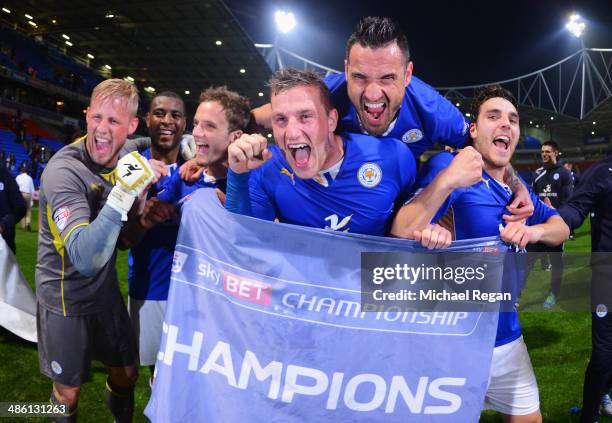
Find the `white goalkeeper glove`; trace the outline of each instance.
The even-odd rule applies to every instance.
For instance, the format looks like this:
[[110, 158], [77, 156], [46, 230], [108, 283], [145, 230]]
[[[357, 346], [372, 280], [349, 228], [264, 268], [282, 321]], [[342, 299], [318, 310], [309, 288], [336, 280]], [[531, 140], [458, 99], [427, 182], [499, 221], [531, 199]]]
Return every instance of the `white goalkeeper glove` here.
[[114, 171], [115, 177], [115, 185], [109, 194], [106, 204], [121, 214], [122, 221], [127, 221], [127, 214], [131, 208], [136, 198], [141, 195], [154, 179], [155, 175], [147, 159], [137, 152], [131, 152], [120, 159]]
[[193, 136], [189, 134], [184, 134], [181, 139], [180, 146], [181, 155], [185, 161], [187, 161], [194, 158], [196, 154], [196, 146], [195, 141]]

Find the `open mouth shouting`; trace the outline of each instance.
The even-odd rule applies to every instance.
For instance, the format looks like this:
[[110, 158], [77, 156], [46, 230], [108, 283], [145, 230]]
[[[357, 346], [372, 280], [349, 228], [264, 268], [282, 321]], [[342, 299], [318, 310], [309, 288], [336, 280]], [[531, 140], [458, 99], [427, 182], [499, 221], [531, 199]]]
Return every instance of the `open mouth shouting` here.
[[291, 155], [296, 166], [301, 169], [305, 169], [308, 165], [309, 160], [311, 153], [311, 148], [305, 143], [287, 144], [287, 150]]
[[202, 156], [204, 157], [208, 154], [210, 149], [210, 145], [203, 142], [196, 141], [196, 153], [198, 156]]
[[112, 150], [112, 141], [113, 140], [104, 138], [98, 135], [94, 135], [94, 144], [95, 152], [101, 154], [110, 154]]
[[494, 138], [493, 143], [497, 151], [506, 152], [509, 150], [510, 144], [510, 140], [509, 136], [501, 135]]
[[364, 116], [366, 121], [369, 125], [376, 126], [382, 125], [384, 123], [385, 113], [388, 104], [384, 101], [372, 102], [363, 101], [363, 106]]

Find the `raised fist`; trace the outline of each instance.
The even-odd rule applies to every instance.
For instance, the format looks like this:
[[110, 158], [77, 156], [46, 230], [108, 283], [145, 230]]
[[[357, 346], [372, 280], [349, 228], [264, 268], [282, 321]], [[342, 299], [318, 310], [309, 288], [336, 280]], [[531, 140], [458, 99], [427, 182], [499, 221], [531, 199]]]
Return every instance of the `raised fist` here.
[[233, 172], [238, 173], [244, 173], [255, 169], [262, 165], [267, 160], [272, 157], [272, 153], [267, 148], [267, 142], [266, 138], [258, 134], [244, 134], [228, 146], [228, 159], [229, 165]]
[[151, 182], [155, 179], [155, 175], [147, 159], [136, 152], [131, 152], [120, 159], [114, 171], [115, 177], [115, 187], [111, 190], [106, 203], [122, 215], [122, 220], [127, 220], [127, 215], [135, 199], [143, 193], [149, 186]]

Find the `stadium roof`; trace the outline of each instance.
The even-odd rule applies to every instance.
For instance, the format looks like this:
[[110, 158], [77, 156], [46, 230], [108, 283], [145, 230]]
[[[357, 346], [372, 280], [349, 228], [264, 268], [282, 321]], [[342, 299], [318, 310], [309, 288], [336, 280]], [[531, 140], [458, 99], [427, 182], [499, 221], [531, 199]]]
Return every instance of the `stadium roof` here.
[[[34, 36], [42, 36], [44, 41], [65, 49], [67, 55], [87, 62], [106, 77], [134, 78], [142, 88], [153, 87], [158, 91], [172, 90], [184, 96], [189, 103], [195, 103], [201, 90], [211, 85], [226, 85], [251, 98], [255, 105], [263, 102], [267, 96], [266, 83], [271, 71], [243, 29], [223, 2], [219, 0], [129, 1], [90, 0], [84, 3], [67, 0], [22, 0], [6, 2], [2, 5], [12, 13], [0, 13], [1, 19], [21, 31]], [[105, 65], [111, 66], [112, 70], [105, 69]], [[89, 53], [94, 59], [87, 58]]]
[[[565, 145], [575, 145], [594, 141], [607, 143], [612, 133], [612, 48], [583, 48], [557, 62], [528, 74], [505, 80], [466, 86], [435, 87], [439, 92], [454, 103], [469, 117], [470, 106], [476, 93], [486, 85], [499, 84], [511, 90], [517, 98], [521, 116], [522, 129], [540, 129], [538, 136], [545, 136], [544, 140], [552, 138]], [[273, 54], [272, 61], [275, 66], [279, 65], [311, 68], [325, 74], [341, 72], [308, 59], [282, 47], [264, 44], [257, 44], [262, 54]]]

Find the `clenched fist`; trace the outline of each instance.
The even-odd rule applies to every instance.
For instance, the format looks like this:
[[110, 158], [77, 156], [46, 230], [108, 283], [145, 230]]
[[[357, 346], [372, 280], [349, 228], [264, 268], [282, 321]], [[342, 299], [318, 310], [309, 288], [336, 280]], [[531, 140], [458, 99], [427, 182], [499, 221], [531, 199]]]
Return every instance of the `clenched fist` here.
[[478, 182], [482, 179], [482, 171], [484, 164], [481, 154], [471, 146], [467, 146], [458, 153], [444, 172], [450, 184], [453, 189], [459, 188], [468, 187]]
[[238, 173], [244, 173], [255, 169], [259, 167], [267, 160], [272, 157], [272, 153], [267, 148], [267, 142], [266, 138], [258, 134], [244, 134], [234, 142], [229, 145], [228, 150], [228, 159], [229, 165], [233, 172]]

